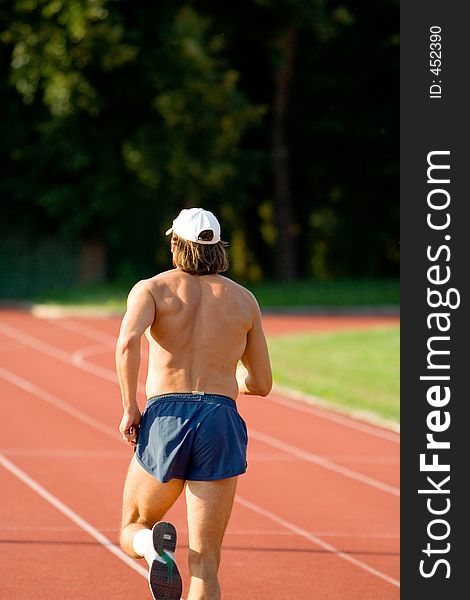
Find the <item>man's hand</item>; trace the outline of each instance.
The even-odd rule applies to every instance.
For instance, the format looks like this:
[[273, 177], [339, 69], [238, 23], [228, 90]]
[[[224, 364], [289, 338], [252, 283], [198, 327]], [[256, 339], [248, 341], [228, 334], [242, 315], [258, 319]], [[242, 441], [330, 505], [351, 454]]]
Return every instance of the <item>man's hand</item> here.
[[248, 372], [246, 368], [240, 363], [237, 366], [236, 372], [236, 376], [239, 392], [241, 394], [245, 394], [247, 393], [247, 389], [245, 381], [247, 376], [248, 376]]
[[134, 286], [128, 297], [127, 310], [122, 322], [116, 348], [116, 367], [121, 393], [124, 412], [119, 429], [125, 442], [136, 447], [139, 425], [142, 418], [137, 403], [138, 378], [140, 363], [140, 353], [141, 339], [146, 329], [152, 325], [155, 315], [155, 302], [147, 281], [141, 281]]
[[261, 312], [254, 296], [252, 296], [253, 320], [251, 329], [248, 331], [245, 349], [243, 355], [240, 360], [244, 368], [238, 367], [236, 373], [236, 377], [240, 393], [250, 395], [267, 396], [272, 388], [272, 374], [268, 349], [262, 326]]
[[139, 427], [141, 419], [141, 414], [138, 408], [134, 408], [136, 409], [125, 410], [119, 427], [119, 431], [120, 431], [124, 440], [132, 446], [136, 446]]

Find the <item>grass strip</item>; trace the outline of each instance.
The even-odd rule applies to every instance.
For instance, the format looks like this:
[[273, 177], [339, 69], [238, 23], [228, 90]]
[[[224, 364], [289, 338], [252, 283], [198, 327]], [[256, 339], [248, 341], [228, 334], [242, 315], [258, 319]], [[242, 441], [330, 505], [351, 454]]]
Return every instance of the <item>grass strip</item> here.
[[275, 382], [282, 385], [319, 397], [351, 410], [367, 411], [385, 419], [399, 422], [399, 327], [388, 327], [368, 330], [314, 334], [303, 334], [272, 337], [268, 340]]
[[[298, 281], [290, 283], [274, 282], [267, 282], [255, 284], [249, 283], [244, 283], [255, 295], [263, 308], [328, 307], [399, 305], [399, 281], [391, 279], [380, 280], [362, 279], [356, 280], [322, 281], [310, 280]], [[133, 284], [125, 285], [109, 284], [107, 285], [96, 285], [80, 288], [59, 289], [24, 299], [47, 304], [90, 306], [105, 306], [118, 309], [124, 309], [127, 295]]]

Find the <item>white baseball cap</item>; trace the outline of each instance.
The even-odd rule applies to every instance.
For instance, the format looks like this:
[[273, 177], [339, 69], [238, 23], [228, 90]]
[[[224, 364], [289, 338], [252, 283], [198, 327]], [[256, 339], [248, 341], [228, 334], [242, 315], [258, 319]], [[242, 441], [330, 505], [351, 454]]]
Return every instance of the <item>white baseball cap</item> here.
[[[173, 222], [172, 227], [166, 231], [166, 235], [173, 233], [186, 240], [202, 244], [214, 244], [219, 242], [221, 238], [220, 224], [215, 216], [212, 212], [199, 208], [191, 208], [189, 209], [183, 209], [178, 216]], [[213, 232], [213, 236], [211, 240], [204, 240], [199, 238], [201, 232], [209, 230]]]

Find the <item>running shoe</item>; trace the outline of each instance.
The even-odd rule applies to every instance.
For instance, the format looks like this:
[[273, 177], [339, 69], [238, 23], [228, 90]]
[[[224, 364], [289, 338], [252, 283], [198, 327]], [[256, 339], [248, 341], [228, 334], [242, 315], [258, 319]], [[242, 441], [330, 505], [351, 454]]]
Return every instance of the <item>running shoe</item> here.
[[157, 522], [152, 529], [152, 535], [153, 547], [155, 554], [149, 565], [149, 574], [148, 579], [151, 592], [154, 600], [180, 600], [182, 591], [182, 581], [176, 564], [174, 558], [174, 554], [176, 546], [177, 535], [175, 527], [171, 523], [165, 522]]

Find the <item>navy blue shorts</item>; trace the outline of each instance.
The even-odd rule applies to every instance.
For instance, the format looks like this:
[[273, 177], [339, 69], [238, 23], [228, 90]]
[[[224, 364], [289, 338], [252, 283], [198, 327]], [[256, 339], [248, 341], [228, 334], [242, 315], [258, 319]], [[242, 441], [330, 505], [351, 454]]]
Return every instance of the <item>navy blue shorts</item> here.
[[142, 415], [136, 447], [136, 459], [143, 468], [157, 479], [164, 483], [173, 478], [199, 481], [218, 480], [242, 474], [246, 471], [247, 428], [244, 421], [239, 414], [235, 402], [226, 396], [214, 394], [172, 393], [150, 398]]

